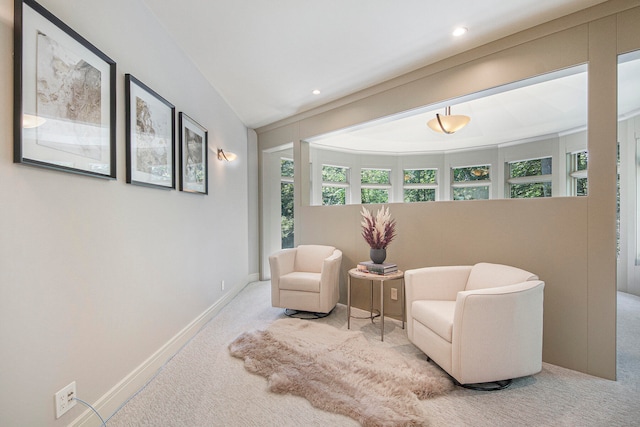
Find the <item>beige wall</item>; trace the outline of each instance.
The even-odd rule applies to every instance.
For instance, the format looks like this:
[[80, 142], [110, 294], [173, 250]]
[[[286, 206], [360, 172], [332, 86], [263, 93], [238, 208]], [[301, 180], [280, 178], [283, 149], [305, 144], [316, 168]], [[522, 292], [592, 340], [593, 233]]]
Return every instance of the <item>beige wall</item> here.
[[545, 281], [544, 361], [610, 379], [616, 376], [616, 268], [615, 251], [616, 119], [616, 54], [640, 48], [640, 30], [637, 25], [640, 1], [610, 1], [593, 8], [537, 27], [448, 59], [338, 101], [258, 130], [259, 149], [264, 150], [292, 141], [296, 150], [296, 187], [295, 235], [297, 243], [322, 243], [335, 245], [344, 251], [342, 302], [347, 270], [368, 256], [368, 249], [359, 235], [359, 206], [309, 206], [305, 203], [308, 179], [303, 176], [307, 165], [301, 154], [299, 141], [305, 138], [388, 115], [581, 63], [589, 63], [589, 108], [590, 192], [588, 198], [560, 198], [533, 200], [502, 200], [391, 205], [391, 212], [397, 220], [399, 237], [388, 249], [389, 258], [405, 269], [423, 266], [465, 264], [486, 261], [510, 264], [535, 272]]

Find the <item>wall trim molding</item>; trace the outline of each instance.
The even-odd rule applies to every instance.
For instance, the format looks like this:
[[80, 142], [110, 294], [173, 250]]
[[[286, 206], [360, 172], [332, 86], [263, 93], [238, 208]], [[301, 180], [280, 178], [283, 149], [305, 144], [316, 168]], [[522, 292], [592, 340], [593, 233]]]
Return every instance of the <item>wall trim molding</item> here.
[[[257, 281], [258, 274], [251, 274], [246, 277], [245, 281], [234, 286], [219, 299], [169, 340], [154, 353], [96, 401], [92, 405], [106, 421], [142, 389], [159, 373], [163, 366], [175, 356], [184, 346], [242, 290], [250, 283]], [[99, 419], [91, 409], [87, 408], [84, 412], [68, 425], [75, 427], [100, 425]]]

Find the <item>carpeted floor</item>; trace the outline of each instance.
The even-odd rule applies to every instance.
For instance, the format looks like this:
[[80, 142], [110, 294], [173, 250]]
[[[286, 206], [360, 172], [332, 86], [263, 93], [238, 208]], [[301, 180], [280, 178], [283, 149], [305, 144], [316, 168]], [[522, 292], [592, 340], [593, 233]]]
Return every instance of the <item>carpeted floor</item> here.
[[[249, 285], [229, 304], [165, 366], [151, 382], [116, 413], [108, 422], [109, 427], [130, 426], [358, 426], [357, 422], [347, 417], [315, 409], [304, 398], [268, 392], [265, 378], [245, 371], [242, 360], [230, 356], [227, 346], [244, 331], [264, 328], [274, 320], [285, 317], [281, 310], [270, 306], [270, 286], [268, 282], [257, 282]], [[625, 294], [618, 294], [619, 381], [609, 381], [544, 363], [541, 374], [516, 380], [509, 389], [496, 392], [477, 392], [458, 387], [447, 395], [422, 401], [423, 408], [432, 426], [640, 426], [640, 298]], [[372, 324], [367, 320], [352, 320], [352, 329], [363, 331], [372, 347], [392, 348], [408, 357], [424, 358], [423, 354], [409, 343], [400, 323], [387, 318], [385, 322], [385, 341], [380, 343], [378, 323]], [[328, 324], [340, 329], [346, 329], [346, 307], [339, 304], [329, 317], [314, 321]]]

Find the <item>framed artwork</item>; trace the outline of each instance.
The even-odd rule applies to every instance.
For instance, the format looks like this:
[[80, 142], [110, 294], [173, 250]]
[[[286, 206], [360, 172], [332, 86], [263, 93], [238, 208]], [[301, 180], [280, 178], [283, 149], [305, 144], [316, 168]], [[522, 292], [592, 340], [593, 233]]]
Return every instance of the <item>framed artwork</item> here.
[[130, 74], [125, 74], [126, 118], [126, 162], [127, 166], [126, 183], [169, 189], [175, 189], [175, 107], [161, 96]]
[[180, 128], [180, 191], [204, 194], [208, 194], [208, 134], [207, 130], [187, 115], [181, 112], [179, 116]]
[[116, 134], [115, 130], [116, 114], [116, 63], [81, 36], [33, 0], [14, 0], [14, 162], [110, 179], [116, 179]]

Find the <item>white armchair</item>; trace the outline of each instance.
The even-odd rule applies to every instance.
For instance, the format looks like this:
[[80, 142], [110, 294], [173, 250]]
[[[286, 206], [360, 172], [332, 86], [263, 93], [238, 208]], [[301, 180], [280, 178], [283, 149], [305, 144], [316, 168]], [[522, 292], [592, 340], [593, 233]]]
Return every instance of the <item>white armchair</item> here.
[[473, 266], [451, 266], [423, 268], [405, 271], [407, 327], [408, 339], [462, 385], [504, 381], [537, 373], [542, 369], [543, 295], [544, 282], [532, 273], [513, 267], [497, 264], [481, 263]]
[[272, 306], [298, 311], [303, 311], [317, 313], [329, 313], [335, 306], [339, 299], [339, 280], [342, 252], [332, 246], [312, 245], [300, 245], [296, 248], [285, 249], [272, 254], [269, 258], [271, 273], [271, 292]]

